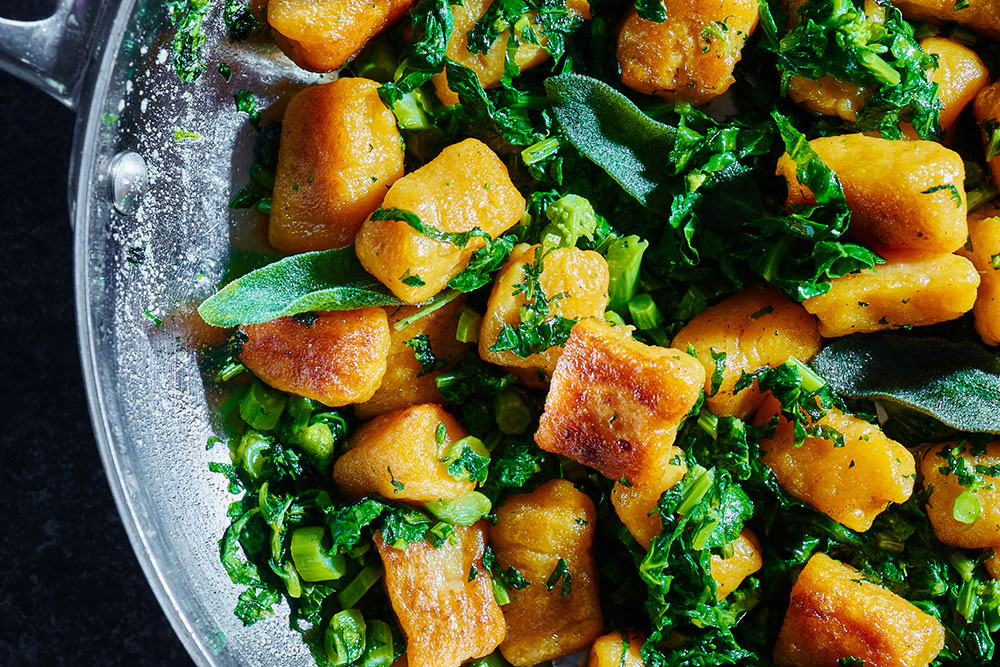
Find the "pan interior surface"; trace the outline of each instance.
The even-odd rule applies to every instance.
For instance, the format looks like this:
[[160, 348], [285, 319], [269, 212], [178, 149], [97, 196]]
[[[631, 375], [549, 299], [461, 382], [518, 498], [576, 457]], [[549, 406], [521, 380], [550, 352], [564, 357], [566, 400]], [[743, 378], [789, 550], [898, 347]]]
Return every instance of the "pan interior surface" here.
[[[232, 613], [241, 589], [231, 583], [219, 560], [219, 539], [227, 526], [226, 508], [232, 500], [224, 476], [209, 471], [210, 462], [229, 462], [226, 444], [207, 449], [209, 438], [222, 434], [211, 416], [219, 397], [204, 383], [196, 355], [200, 345], [218, 340], [221, 333], [201, 323], [194, 309], [221, 281], [231, 254], [251, 254], [261, 249], [263, 215], [227, 209], [228, 200], [245, 181], [256, 131], [234, 102], [234, 92], [252, 90], [266, 117], [280, 113], [281, 103], [316, 76], [294, 68], [273, 46], [229, 45], [221, 21], [222, 3], [214, 3], [204, 24], [208, 37], [204, 51], [207, 72], [193, 85], [182, 85], [172, 68], [172, 37], [161, 2], [123, 2], [100, 62], [94, 64], [80, 108], [70, 196], [74, 206], [77, 314], [84, 373], [99, 447], [112, 490], [136, 554], [170, 621], [195, 661], [203, 665], [315, 665], [299, 635], [289, 628], [286, 605], [273, 617], [246, 628]], [[134, 150], [144, 161], [149, 184], [134, 213], [121, 215], [111, 204], [109, 176], [118, 154]], [[223, 62], [233, 69], [228, 83], [216, 70]]]

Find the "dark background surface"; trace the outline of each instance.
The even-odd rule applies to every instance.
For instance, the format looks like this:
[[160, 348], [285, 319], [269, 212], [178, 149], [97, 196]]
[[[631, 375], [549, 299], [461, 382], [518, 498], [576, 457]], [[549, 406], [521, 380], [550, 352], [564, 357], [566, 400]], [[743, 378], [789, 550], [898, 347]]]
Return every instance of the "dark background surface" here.
[[[48, 96], [0, 72], [0, 163], [4, 189], [0, 250], [0, 382], [0, 413], [4, 422], [0, 430], [0, 503], [5, 521], [0, 538], [0, 665], [192, 665], [191, 661], [173, 633], [138, 564], [121, 523], [102, 468], [89, 417], [80, 366], [73, 300], [72, 236], [66, 195], [74, 114]], [[11, 16], [10, 0], [0, 0], [0, 16]]]

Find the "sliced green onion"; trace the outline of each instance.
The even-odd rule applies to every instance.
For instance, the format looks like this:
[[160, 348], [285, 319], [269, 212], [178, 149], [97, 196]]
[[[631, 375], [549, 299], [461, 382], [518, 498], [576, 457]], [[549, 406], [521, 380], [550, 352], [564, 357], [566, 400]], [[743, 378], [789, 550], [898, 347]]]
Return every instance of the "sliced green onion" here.
[[240, 403], [239, 411], [242, 419], [253, 428], [262, 431], [271, 430], [276, 427], [286, 404], [287, 395], [277, 390], [271, 389], [259, 382], [254, 382], [249, 388], [246, 394]]
[[317, 459], [321, 467], [325, 467], [333, 456], [336, 442], [332, 432], [327, 424], [318, 422], [294, 432], [289, 437], [289, 441]]
[[956, 606], [956, 611], [965, 618], [967, 622], [972, 620], [978, 607], [979, 597], [979, 584], [973, 580], [964, 581], [960, 589], [958, 599]]
[[459, 342], [468, 343], [478, 342], [479, 334], [482, 321], [482, 315], [469, 307], [463, 309], [458, 320], [456, 332], [456, 338]]
[[330, 555], [322, 545], [327, 530], [322, 527], [303, 527], [295, 530], [292, 534], [290, 546], [291, 558], [300, 577], [307, 582], [329, 581], [342, 577], [346, 571], [346, 559], [341, 555]]
[[715, 415], [708, 411], [703, 409], [699, 414], [697, 421], [698, 426], [714, 439], [717, 439], [718, 435], [718, 419]]
[[689, 471], [695, 477], [694, 481], [691, 485], [684, 493], [682, 501], [676, 510], [677, 514], [684, 515], [688, 514], [704, 497], [711, 488], [714, 482], [714, 471], [705, 469], [699, 466]]
[[508, 667], [511, 665], [503, 658], [501, 653], [497, 651], [483, 658], [467, 663], [466, 667]]
[[619, 314], [611, 310], [609, 310], [604, 313], [604, 319], [608, 322], [613, 326], [625, 326], [626, 324], [623, 318]]
[[661, 347], [669, 347], [671, 341], [662, 327], [656, 327], [645, 332], [653, 341], [654, 344]]
[[650, 330], [659, 326], [664, 322], [664, 318], [652, 298], [647, 292], [633, 297], [628, 303], [628, 309], [634, 324], [641, 330]]
[[360, 667], [389, 667], [395, 659], [392, 633], [388, 624], [379, 620], [370, 620], [367, 624], [365, 651], [359, 663]]
[[245, 366], [241, 363], [235, 362], [231, 362], [221, 369], [217, 374], [214, 379], [217, 382], [226, 382], [237, 376], [245, 371]]
[[497, 394], [494, 400], [495, 420], [500, 431], [508, 435], [518, 435], [524, 433], [531, 424], [532, 420], [531, 412], [519, 392], [511, 388], [507, 388]]
[[963, 581], [969, 581], [973, 576], [977, 562], [960, 551], [955, 551], [948, 557], [948, 561], [961, 577]]
[[364, 568], [344, 589], [337, 594], [338, 601], [342, 607], [347, 608], [355, 606], [368, 591], [383, 575], [383, 569], [378, 565], [369, 565]]
[[417, 91], [413, 91], [405, 94], [392, 106], [392, 111], [396, 118], [399, 128], [405, 130], [426, 130], [433, 126], [421, 105], [417, 96]]
[[364, 59], [358, 64], [356, 69], [358, 76], [382, 83], [392, 81], [397, 65], [397, 56], [389, 38], [383, 37], [373, 41]]
[[248, 476], [255, 480], [259, 479], [263, 471], [264, 465], [269, 458], [273, 439], [254, 430], [250, 429], [244, 433], [237, 448], [234, 463], [246, 472]]
[[366, 643], [366, 625], [363, 615], [356, 609], [346, 609], [334, 615], [331, 619], [324, 636], [324, 644], [328, 661], [336, 667], [352, 664], [359, 660], [365, 651]]
[[483, 481], [485, 481], [485, 471], [491, 456], [489, 451], [480, 439], [470, 435], [451, 443], [442, 453], [441, 463], [448, 467], [450, 475], [462, 481], [468, 481], [471, 477], [471, 471], [464, 467], [460, 470], [453, 470], [451, 465], [461, 459], [465, 450], [470, 450], [472, 457], [471, 465], [481, 468], [483, 473]]
[[490, 499], [478, 491], [471, 491], [457, 498], [426, 503], [426, 508], [438, 519], [454, 525], [468, 526], [475, 523], [492, 510]]
[[557, 153], [559, 149], [559, 140], [555, 137], [550, 137], [533, 144], [522, 150], [521, 155], [524, 164], [529, 166], [546, 159]]
[[952, 515], [955, 520], [965, 524], [973, 524], [980, 518], [982, 510], [980, 503], [976, 495], [969, 490], [965, 490], [954, 498], [952, 509]]
[[272, 197], [263, 197], [253, 205], [254, 210], [256, 210], [261, 213], [269, 215], [271, 210], [272, 204]]
[[826, 385], [826, 381], [805, 364], [793, 356], [788, 359], [787, 363], [793, 366], [797, 371], [801, 379], [801, 387], [808, 392], [814, 392]]
[[967, 209], [971, 212], [990, 202], [997, 195], [997, 191], [988, 183], [984, 183], [967, 193]]
[[643, 254], [649, 243], [637, 236], [634, 235], [615, 239], [608, 246], [606, 256], [610, 275], [608, 308], [622, 314], [631, 299], [635, 296], [639, 270]]
[[491, 579], [492, 589], [495, 600], [499, 606], [507, 605], [511, 600], [511, 599], [507, 590], [500, 582], [495, 579]]

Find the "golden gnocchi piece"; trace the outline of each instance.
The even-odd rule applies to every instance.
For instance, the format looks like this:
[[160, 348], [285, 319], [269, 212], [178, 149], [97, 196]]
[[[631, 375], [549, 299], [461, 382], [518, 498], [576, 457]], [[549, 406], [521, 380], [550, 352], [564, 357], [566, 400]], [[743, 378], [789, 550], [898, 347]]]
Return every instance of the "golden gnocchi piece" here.
[[[671, 343], [672, 347], [684, 350], [693, 347], [706, 373], [706, 405], [714, 415], [744, 418], [760, 404], [761, 396], [756, 383], [734, 395], [734, 386], [744, 372], [751, 373], [763, 367], [777, 367], [793, 356], [806, 363], [820, 351], [821, 343], [816, 320], [801, 305], [791, 302], [771, 286], [754, 286], [732, 295], [696, 316], [677, 333]], [[723, 370], [721, 383], [716, 387], [713, 379], [718, 363]], [[717, 362], [713, 355], [725, 354], [725, 358]]]
[[633, 485], [656, 484], [672, 454], [672, 447], [680, 423], [697, 401], [705, 380], [705, 371], [696, 359], [679, 350], [648, 346], [632, 339], [623, 327], [613, 328], [603, 321], [587, 318], [574, 326], [556, 366], [535, 440], [543, 450], [561, 454], [593, 468], [612, 480], [626, 479]]
[[[524, 272], [538, 261], [540, 245], [519, 244], [513, 251], [507, 263], [496, 278], [491, 291], [479, 336], [479, 352], [482, 359], [498, 365], [526, 369], [549, 377], [554, 370], [563, 347], [556, 346], [524, 358], [518, 356], [512, 351], [494, 351], [489, 348], [495, 345], [504, 326], [516, 327], [521, 321], [520, 309], [528, 303], [524, 293], [517, 286], [525, 283]], [[609, 271], [606, 260], [596, 252], [580, 250], [576, 248], [558, 248], [541, 254], [542, 269], [538, 282], [548, 301], [551, 315], [577, 320], [588, 317], [602, 317], [608, 302]]]
[[[938, 540], [947, 545], [965, 548], [979, 548], [1000, 547], [1000, 475], [981, 474], [986, 487], [979, 489], [965, 489], [955, 474], [943, 472], [941, 468], [948, 469], [947, 455], [950, 451], [976, 468], [983, 466], [985, 470], [993, 466], [1000, 466], [1000, 441], [993, 441], [980, 450], [967, 443], [945, 443], [925, 451], [920, 462], [924, 488], [931, 491], [926, 510]], [[966, 520], [961, 521], [956, 516]]]
[[638, 633], [631, 632], [625, 637], [619, 632], [612, 632], [598, 638], [591, 648], [587, 667], [646, 667], [641, 655], [641, 649], [646, 637]]
[[969, 0], [962, 4], [948, 0], [892, 0], [892, 4], [898, 7], [909, 20], [918, 19], [936, 23], [947, 21], [964, 24], [977, 32], [1000, 40], [1000, 5], [994, 0]]
[[343, 247], [352, 244], [361, 224], [381, 202], [389, 186], [403, 176], [403, 144], [393, 113], [383, 105], [377, 93], [378, 83], [363, 78], [343, 78], [330, 83], [306, 88], [292, 99], [284, 115], [268, 231], [270, 243], [279, 250], [294, 253]]
[[[433, 160], [395, 182], [383, 200], [382, 209], [402, 209], [416, 215], [424, 225], [449, 233], [469, 232], [477, 228], [495, 238], [519, 222], [525, 206], [525, 200], [513, 185], [504, 164], [490, 148], [477, 139], [467, 139], [444, 149]], [[355, 251], [362, 265], [401, 299], [411, 304], [419, 303], [433, 296], [446, 287], [448, 281], [464, 269], [474, 251], [483, 246], [483, 239], [473, 238], [464, 247], [429, 238], [403, 220], [374, 220], [370, 217], [362, 225], [356, 238]]]
[[662, 532], [662, 525], [656, 505], [663, 493], [671, 488], [684, 477], [687, 471], [681, 451], [674, 446], [666, 464], [658, 464], [663, 468], [662, 476], [656, 482], [632, 485], [625, 485], [617, 480], [613, 486], [611, 501], [619, 518], [628, 531], [644, 549], [648, 549], [651, 539]]
[[855, 333], [867, 333], [910, 326], [922, 326], [956, 319], [973, 308], [981, 278], [971, 261], [958, 255], [946, 254], [932, 255], [902, 252], [882, 252], [887, 263], [834, 279], [828, 292], [804, 301], [802, 306], [819, 319], [819, 332], [824, 337], [835, 337]]
[[[499, 565], [505, 569], [514, 566], [531, 584], [526, 588], [510, 592], [512, 600], [502, 608], [507, 625], [507, 637], [499, 647], [504, 658], [516, 667], [526, 667], [567, 655], [588, 647], [604, 628], [597, 588], [598, 582], [593, 556], [593, 541], [596, 530], [596, 513], [592, 500], [566, 480], [556, 479], [541, 486], [532, 493], [512, 495], [497, 510], [497, 522], [491, 533], [491, 543]], [[546, 584], [562, 564], [568, 573], [549, 589]]]
[[347, 451], [334, 463], [333, 477], [340, 493], [350, 498], [358, 498], [371, 493], [377, 493], [386, 498], [415, 502], [432, 502], [455, 499], [475, 489], [475, 482], [458, 480], [448, 473], [448, 466], [441, 461], [445, 448], [468, 435], [456, 419], [437, 404], [413, 406], [377, 417], [361, 426], [350, 438]]
[[[359, 419], [366, 420], [385, 413], [421, 403], [443, 403], [442, 398], [435, 382], [435, 377], [462, 357], [468, 344], [456, 340], [458, 317], [464, 305], [464, 297], [456, 299], [398, 331], [395, 324], [416, 313], [420, 309], [412, 306], [393, 308], [387, 308], [390, 339], [386, 370], [379, 388], [369, 400], [354, 407], [355, 414]], [[442, 369], [426, 373], [415, 355], [415, 350], [406, 344], [424, 335], [435, 359], [443, 364]]]
[[839, 117], [849, 122], [856, 122], [858, 112], [867, 104], [872, 94], [868, 88], [849, 82], [840, 81], [830, 74], [814, 81], [798, 75], [793, 75], [789, 80], [786, 93], [790, 99], [815, 114]]
[[993, 346], [1000, 344], [1000, 263], [992, 259], [1000, 254], [1000, 217], [982, 217], [969, 215], [969, 242], [958, 253], [971, 261], [981, 277], [973, 310], [976, 331], [986, 344]]
[[840, 659], [853, 657], [881, 667], [927, 667], [944, 646], [944, 629], [939, 621], [884, 587], [866, 581], [859, 571], [822, 553], [816, 553], [809, 560], [793, 586], [789, 605], [774, 651], [774, 659], [778, 667], [835, 667]]
[[283, 317], [264, 323], [243, 326], [247, 339], [240, 354], [240, 361], [260, 379], [277, 389], [316, 400], [328, 406], [335, 407], [366, 401], [375, 393], [385, 372], [389, 343], [389, 331], [385, 312], [378, 307], [357, 310], [319, 312], [314, 322], [299, 321], [290, 317]]
[[[846, 235], [878, 251], [903, 250], [950, 253], [961, 247], [967, 238], [964, 160], [956, 153], [932, 141], [894, 141], [857, 134], [812, 139], [808, 144], [840, 180], [852, 217]], [[787, 206], [815, 203], [815, 199], [807, 187], [799, 182], [794, 161], [786, 154], [779, 159], [777, 171], [788, 183]]]
[[447, 540], [437, 548], [425, 542], [410, 543], [404, 551], [383, 542], [380, 531], [375, 533], [374, 540], [384, 566], [386, 588], [392, 607], [407, 638], [407, 664], [411, 667], [456, 667], [469, 660], [486, 656], [499, 646], [505, 635], [506, 627], [503, 615], [493, 596], [490, 573], [481, 563], [487, 540], [487, 522], [481, 521], [470, 527], [454, 526], [456, 541]]
[[407, 12], [413, 0], [373, 0], [362, 2], [355, 0], [268, 0], [267, 19], [275, 34], [275, 42], [290, 59], [304, 69], [316, 72], [333, 71], [345, 64], [377, 34], [397, 21]]
[[[504, 31], [485, 53], [471, 53], [468, 47], [468, 33], [492, 5], [492, 0], [465, 0], [462, 5], [451, 5], [454, 27], [447, 43], [446, 52], [449, 59], [474, 70], [484, 90], [494, 88], [500, 83], [504, 73], [509, 31]], [[549, 56], [545, 48], [547, 40], [542, 26], [535, 18], [535, 11], [524, 15], [528, 18], [531, 31], [537, 38], [537, 45], [525, 40], [522, 34], [518, 34], [519, 44], [515, 52], [514, 59], [519, 71], [523, 72], [548, 60]], [[446, 74], [442, 72], [432, 78], [438, 98], [447, 106], [458, 104], [458, 95], [448, 87]], [[569, 15], [590, 20], [588, 0], [568, 0], [566, 4]]]
[[928, 80], [938, 84], [938, 97], [941, 101], [940, 122], [942, 130], [948, 130], [960, 114], [975, 98], [978, 92], [990, 83], [989, 71], [976, 52], [959, 42], [941, 37], [927, 37], [919, 43], [925, 52], [938, 56], [938, 68], [928, 73]]
[[[982, 131], [984, 144], [988, 153], [991, 142], [1000, 130], [1000, 80], [982, 89], [975, 98], [974, 105], [974, 113]], [[988, 161], [992, 175], [992, 179], [995, 186], [1000, 190], [1000, 146], [993, 140], [995, 148], [993, 157]]]
[[717, 586], [717, 599], [721, 601], [738, 588], [745, 578], [755, 573], [761, 569], [763, 562], [760, 542], [756, 535], [750, 529], [743, 529], [740, 534], [728, 547], [732, 549], [732, 555], [725, 557], [712, 555], [710, 569], [711, 575]]
[[[833, 407], [817, 424], [837, 430], [843, 437], [845, 446], [837, 446], [835, 442], [824, 438], [807, 436], [801, 446], [794, 446], [793, 423], [780, 416], [774, 436], [760, 440], [761, 457], [786, 491], [847, 527], [858, 532], [868, 531], [877, 516], [892, 503], [902, 503], [911, 496], [914, 484], [916, 463], [911, 453], [902, 445], [890, 439], [877, 427], [857, 417], [845, 414]], [[780, 412], [780, 403], [768, 393], [752, 422], [757, 426], [765, 424]]]
[[623, 84], [639, 92], [699, 105], [727, 91], [735, 80], [732, 75], [735, 65], [741, 59], [743, 47], [758, 23], [758, 4], [752, 0], [668, 0], [667, 4], [667, 20], [658, 23], [641, 18], [633, 8], [627, 11], [618, 37], [617, 54]]

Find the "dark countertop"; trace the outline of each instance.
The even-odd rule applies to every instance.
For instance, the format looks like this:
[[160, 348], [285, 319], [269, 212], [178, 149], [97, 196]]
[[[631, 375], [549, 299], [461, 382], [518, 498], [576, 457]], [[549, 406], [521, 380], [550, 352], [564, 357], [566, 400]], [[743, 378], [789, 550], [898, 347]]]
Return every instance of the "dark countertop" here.
[[108, 488], [90, 423], [79, 360], [73, 301], [72, 238], [66, 194], [74, 115], [57, 101], [0, 72], [0, 157], [5, 195], [0, 248], [0, 338], [3, 342], [3, 381], [8, 387], [0, 404], [5, 423], [0, 436], [3, 471], [0, 475], [0, 504], [7, 518], [0, 544], [0, 665], [191, 665], [191, 660], [173, 633], [136, 560]]

